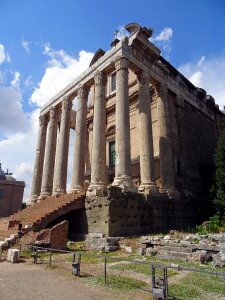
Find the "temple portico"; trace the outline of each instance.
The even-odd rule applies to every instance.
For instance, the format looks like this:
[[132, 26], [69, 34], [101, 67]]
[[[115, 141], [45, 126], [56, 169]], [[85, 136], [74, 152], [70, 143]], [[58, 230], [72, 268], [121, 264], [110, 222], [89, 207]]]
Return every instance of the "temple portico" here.
[[[200, 111], [209, 119], [213, 117], [208, 107], [209, 100], [205, 100], [204, 105], [195, 100], [197, 92], [187, 88], [188, 83], [181, 74], [170, 66], [160, 55], [160, 50], [149, 41], [152, 33], [151, 29], [133, 23], [125, 26], [131, 35], [120, 40], [115, 39], [112, 44], [112, 49], [105, 53], [102, 49], [98, 50], [93, 58], [89, 68], [42, 107], [40, 114], [40, 122], [32, 184], [31, 193], [29, 201], [32, 204], [51, 195], [59, 196], [68, 192], [73, 193], [85, 191], [87, 196], [100, 197], [107, 195], [107, 189], [111, 185], [124, 193], [130, 192], [148, 195], [176, 194], [182, 171], [188, 179], [189, 175], [180, 169], [180, 159], [185, 157], [184, 146], [179, 143], [178, 138], [181, 133], [181, 127], [177, 122], [176, 118], [182, 119], [184, 115], [177, 107], [177, 99], [182, 99], [183, 107], [185, 102]], [[77, 101], [77, 106], [75, 126], [75, 141], [73, 158], [72, 175], [69, 192], [66, 190], [69, 146], [70, 140], [71, 117], [74, 113], [72, 106], [73, 101]], [[90, 93], [93, 101], [89, 101], [88, 94]]]

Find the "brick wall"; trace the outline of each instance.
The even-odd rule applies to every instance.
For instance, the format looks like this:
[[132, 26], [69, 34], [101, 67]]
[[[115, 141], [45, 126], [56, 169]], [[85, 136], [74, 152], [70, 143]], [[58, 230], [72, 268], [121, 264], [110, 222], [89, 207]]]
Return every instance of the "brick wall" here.
[[50, 229], [51, 233], [50, 234], [50, 246], [51, 248], [60, 249], [66, 249], [68, 238], [68, 230], [69, 222], [66, 220], [56, 225]]
[[22, 207], [22, 203], [24, 188], [25, 185], [24, 182], [16, 181], [0, 181], [0, 192], [1, 190], [0, 197], [0, 217], [6, 217], [18, 211]]

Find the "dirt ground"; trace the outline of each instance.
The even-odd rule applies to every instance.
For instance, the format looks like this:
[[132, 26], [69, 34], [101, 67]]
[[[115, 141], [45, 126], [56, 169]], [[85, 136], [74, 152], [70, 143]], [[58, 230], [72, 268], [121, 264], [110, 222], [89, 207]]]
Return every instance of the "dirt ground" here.
[[12, 264], [5, 261], [0, 263], [0, 300], [38, 300], [42, 299], [55, 300], [89, 299], [98, 300], [107, 299], [111, 300], [116, 299], [133, 300], [152, 299], [146, 295], [121, 295], [111, 291], [106, 291], [83, 283], [80, 279], [73, 276], [67, 271], [60, 269], [48, 269], [46, 265], [38, 264], [34, 265], [29, 262], [23, 262], [16, 264]]
[[50, 300], [75, 299], [119, 299], [112, 294], [81, 283], [79, 279], [73, 278], [51, 270], [47, 270], [40, 265], [36, 265], [25, 263], [13, 264], [5, 262], [0, 263], [0, 300], [35, 300], [46, 299]]

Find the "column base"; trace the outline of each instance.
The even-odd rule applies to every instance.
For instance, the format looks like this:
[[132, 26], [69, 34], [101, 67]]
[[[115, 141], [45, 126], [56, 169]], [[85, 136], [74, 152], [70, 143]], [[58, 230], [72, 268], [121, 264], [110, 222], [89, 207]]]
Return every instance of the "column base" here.
[[158, 195], [159, 193], [159, 191], [155, 182], [150, 182], [146, 183], [141, 183], [138, 189], [138, 192], [143, 194], [154, 195]]
[[88, 188], [86, 194], [86, 196], [106, 196], [107, 194], [107, 190], [105, 184], [101, 183], [91, 183]]
[[163, 194], [167, 194], [169, 197], [170, 198], [174, 198], [179, 199], [180, 197], [180, 192], [178, 191], [177, 190], [175, 187], [164, 187], [160, 188], [159, 192]]
[[40, 202], [48, 197], [50, 197], [52, 194], [49, 192], [43, 192], [38, 198], [38, 202]]
[[120, 188], [121, 188], [122, 192], [137, 192], [137, 189], [133, 184], [131, 177], [127, 176], [123, 176], [119, 177], [120, 176], [116, 177], [115, 177], [113, 182], [112, 185], [113, 186]]
[[30, 197], [27, 203], [27, 206], [31, 206], [38, 202], [38, 195], [34, 195], [30, 196]]
[[70, 190], [70, 193], [74, 193], [85, 192], [86, 190], [84, 187], [80, 186], [74, 186], [76, 187], [72, 187]]
[[59, 196], [66, 194], [66, 191], [62, 190], [63, 189], [59, 189], [54, 191], [53, 192], [52, 196], [58, 197]]

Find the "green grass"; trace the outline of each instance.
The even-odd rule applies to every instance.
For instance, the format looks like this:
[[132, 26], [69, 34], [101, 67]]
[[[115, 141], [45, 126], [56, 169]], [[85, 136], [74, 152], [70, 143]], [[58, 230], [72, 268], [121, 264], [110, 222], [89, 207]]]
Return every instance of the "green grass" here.
[[102, 276], [91, 277], [83, 279], [86, 283], [89, 283], [99, 287], [103, 287], [109, 289], [121, 292], [132, 292], [145, 287], [146, 283], [140, 280], [133, 279], [125, 276], [111, 275], [107, 277], [107, 285], [104, 284], [104, 277]]
[[[119, 264], [112, 267], [112, 269], [123, 271], [128, 270], [141, 274], [148, 275], [150, 276], [151, 275], [150, 266], [146, 264], [130, 263], [126, 264]], [[171, 269], [169, 269], [168, 272], [168, 276], [170, 277], [175, 275], [179, 273]], [[157, 276], [161, 276], [163, 275], [161, 271], [160, 273], [158, 269], [156, 273]]]
[[185, 278], [181, 279], [179, 283], [175, 284], [169, 285], [169, 295], [176, 298], [183, 299], [205, 299], [205, 295], [215, 294], [218, 295], [224, 295], [225, 293], [225, 289], [223, 280], [222, 276], [218, 276], [199, 273], [189, 273]]
[[[99, 251], [91, 250], [93, 251], [78, 251], [81, 255], [81, 262], [87, 264], [94, 264], [103, 263], [104, 261], [103, 256], [108, 257], [114, 257], [120, 255], [116, 252], [112, 252], [99, 254]], [[67, 261], [72, 262], [72, 259], [73, 255], [69, 253]], [[77, 256], [76, 254], [76, 258], [77, 260]], [[100, 256], [102, 257], [97, 257]]]

